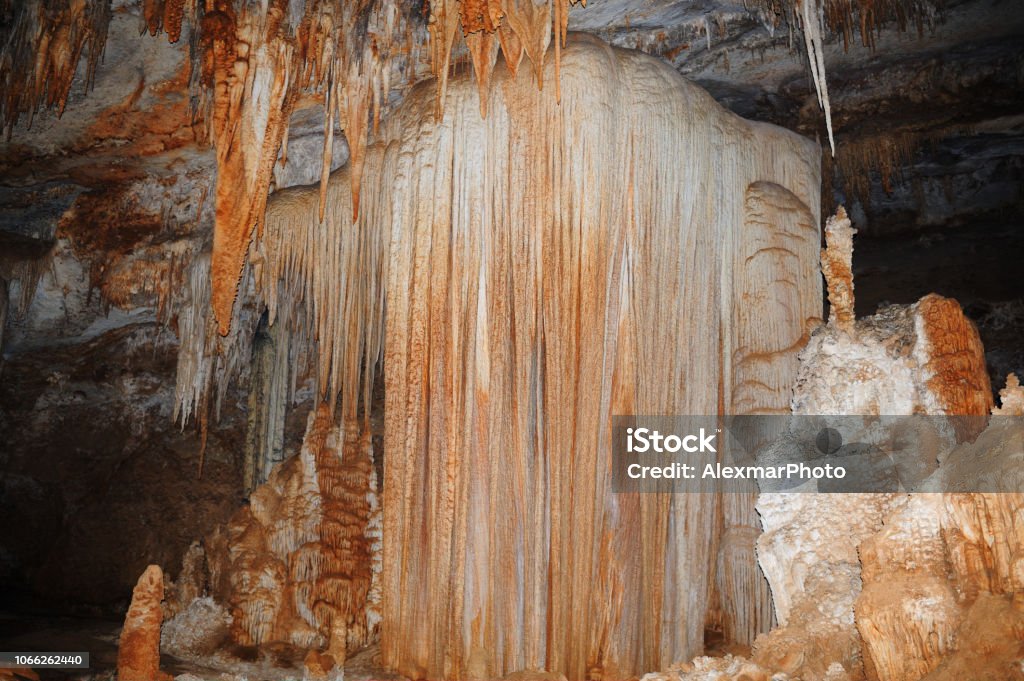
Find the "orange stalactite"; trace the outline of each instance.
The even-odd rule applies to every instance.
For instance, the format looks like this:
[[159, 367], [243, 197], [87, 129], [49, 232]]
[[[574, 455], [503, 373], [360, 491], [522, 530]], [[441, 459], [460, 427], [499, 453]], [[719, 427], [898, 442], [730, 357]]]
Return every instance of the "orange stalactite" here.
[[[176, 43], [179, 39], [181, 35], [185, 9], [185, 4], [186, 0], [165, 0], [163, 19], [163, 27], [167, 34], [169, 43]], [[194, 2], [198, 0], [190, 0]]]
[[162, 28], [162, 23], [164, 11], [164, 4], [163, 0], [144, 0], [142, 7], [143, 18], [146, 28], [151, 36], [156, 36]]
[[[334, 0], [308, 0], [296, 19], [291, 0], [272, 0], [264, 6], [220, 0], [145, 0], [141, 9], [145, 28], [152, 36], [164, 30], [170, 43], [179, 41], [185, 27], [199, 35], [202, 92], [198, 92], [208, 141], [215, 147], [217, 163], [216, 205], [211, 265], [212, 309], [221, 336], [228, 333], [239, 279], [252, 236], [261, 229], [273, 165], [285, 147], [289, 117], [300, 96], [319, 95], [326, 109], [322, 175], [329, 174], [335, 121], [342, 122], [350, 151], [353, 221], [358, 217], [362, 165], [371, 126], [378, 128], [395, 57], [414, 59], [414, 50], [392, 51], [392, 37], [403, 34], [411, 41], [412, 29], [393, 0], [362, 0], [350, 4]], [[63, 109], [80, 56], [88, 53], [87, 77], [91, 80], [103, 49], [111, 10], [107, 0], [69, 0], [57, 11], [37, 0], [25, 3], [0, 63], [0, 81], [7, 87], [0, 108], [0, 118], [10, 130], [21, 113], [31, 113], [41, 105]], [[433, 70], [437, 78], [437, 115], [442, 115], [451, 57], [460, 25], [476, 73], [482, 115], [486, 115], [491, 76], [500, 50], [511, 72], [515, 73], [525, 53], [533, 63], [538, 87], [542, 86], [544, 55], [554, 32], [556, 39], [556, 75], [566, 32], [570, 0], [536, 3], [532, 0], [444, 0], [432, 3], [429, 30]], [[321, 189], [321, 214], [327, 197], [326, 178]]]
[[490, 91], [490, 81], [497, 57], [499, 44], [496, 32], [479, 31], [465, 36], [465, 39], [473, 66], [479, 93], [481, 117], [487, 118], [487, 103]]
[[347, 82], [344, 94], [344, 110], [346, 118], [346, 134], [349, 141], [350, 163], [350, 182], [352, 194], [352, 218], [353, 222], [358, 218], [359, 212], [361, 181], [363, 173], [363, 162], [367, 144], [368, 128], [368, 111], [371, 101], [371, 84], [367, 75], [354, 72]]
[[455, 10], [452, 3], [442, 0], [436, 3], [431, 3], [431, 12], [428, 25], [430, 37], [431, 59], [431, 68], [437, 80], [436, 101], [436, 114], [439, 119], [443, 115], [445, 94], [447, 87], [451, 54], [459, 24], [459, 14]]
[[496, 30], [504, 13], [501, 0], [459, 0], [458, 4], [460, 13], [462, 30], [465, 36], [481, 31], [492, 33]]
[[537, 87], [543, 90], [543, 69], [544, 59], [551, 39], [551, 12], [549, 3], [535, 4], [533, 0], [508, 0], [507, 11], [507, 25], [518, 38], [526, 55], [533, 65]]
[[513, 78], [517, 75], [518, 69], [525, 53], [522, 41], [517, 33], [508, 26], [506, 21], [498, 28], [498, 34], [501, 50], [503, 54], [509, 71]]
[[253, 231], [262, 220], [272, 175], [272, 168], [282, 144], [297, 92], [292, 83], [294, 45], [289, 41], [283, 22], [285, 7], [283, 2], [272, 4], [264, 17], [252, 11], [234, 17], [230, 1], [219, 0], [214, 14], [220, 14], [215, 20], [206, 15], [211, 34], [213, 107], [211, 128], [218, 166], [213, 251], [211, 266], [212, 291], [211, 302], [220, 335], [226, 335], [230, 328], [232, 310], [245, 257]]

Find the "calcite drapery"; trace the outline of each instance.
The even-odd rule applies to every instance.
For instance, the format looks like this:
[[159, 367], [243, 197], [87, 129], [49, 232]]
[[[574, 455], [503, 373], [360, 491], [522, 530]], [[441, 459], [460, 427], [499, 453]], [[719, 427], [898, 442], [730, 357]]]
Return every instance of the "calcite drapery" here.
[[[613, 495], [609, 483], [608, 418], [615, 413], [712, 413], [784, 408], [795, 369], [794, 354], [820, 315], [820, 284], [816, 275], [819, 164], [816, 146], [777, 128], [742, 121], [660, 62], [576, 36], [561, 60], [561, 96], [511, 76], [499, 62], [488, 90], [462, 78], [449, 83], [442, 120], [435, 121], [434, 84], [421, 85], [383, 124], [378, 141], [366, 150], [359, 217], [353, 226], [347, 169], [331, 177], [324, 225], [319, 225], [318, 192], [291, 189], [270, 201], [263, 238], [254, 254], [257, 279], [277, 323], [295, 324], [295, 301], [303, 299], [319, 350], [321, 389], [342, 396], [342, 410], [354, 419], [361, 385], [383, 352], [386, 372], [384, 547], [382, 649], [385, 664], [415, 678], [477, 678], [535, 667], [577, 678], [636, 674], [700, 652], [721, 526], [741, 528], [753, 521], [752, 499], [723, 512], [713, 495]], [[719, 598], [739, 638], [763, 629], [769, 605], [742, 530], [728, 544], [736, 568], [718, 582]], [[487, 122], [480, 117], [480, 92], [489, 97]]]

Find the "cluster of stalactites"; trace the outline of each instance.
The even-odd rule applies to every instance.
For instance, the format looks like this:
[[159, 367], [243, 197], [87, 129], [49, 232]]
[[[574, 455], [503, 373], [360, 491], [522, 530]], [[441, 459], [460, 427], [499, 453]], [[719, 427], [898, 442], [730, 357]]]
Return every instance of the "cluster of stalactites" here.
[[[323, 223], [328, 196], [327, 187], [336, 121], [344, 128], [350, 152], [351, 215], [354, 223], [359, 213], [363, 162], [371, 125], [376, 131], [397, 59], [414, 60], [410, 46], [401, 55], [395, 38], [404, 33], [406, 46], [412, 43], [413, 27], [393, 1], [371, 0], [345, 4], [336, 0], [278, 1], [263, 9], [236, 13], [221, 10], [216, 20], [204, 19], [204, 38], [213, 47], [205, 52], [204, 75], [214, 94], [210, 124], [218, 158], [217, 212], [212, 267], [214, 313], [221, 335], [228, 332], [241, 269], [254, 231], [261, 231], [274, 161], [287, 159], [287, 120], [300, 94], [312, 92], [321, 98], [325, 109], [324, 137], [318, 216]], [[555, 32], [556, 92], [561, 49], [565, 41], [570, 0], [442, 0], [430, 4], [429, 28], [432, 68], [438, 80], [437, 101], [440, 116], [457, 29], [461, 28], [480, 89], [481, 114], [485, 116], [490, 80], [500, 47], [514, 75], [525, 53], [533, 63], [537, 82], [541, 88], [544, 56]], [[415, 74], [415, 64], [407, 63], [410, 72]]]
[[[142, 0], [142, 29], [155, 36], [162, 31], [172, 43], [188, 37], [194, 113], [201, 114], [209, 142], [216, 148], [217, 177], [211, 300], [219, 334], [227, 335], [248, 244], [262, 224], [275, 161], [286, 162], [288, 120], [298, 101], [310, 95], [325, 107], [323, 163], [319, 215], [323, 219], [335, 124], [344, 129], [350, 150], [353, 221], [358, 211], [363, 158], [371, 125], [376, 129], [389, 91], [392, 71], [403, 69], [415, 79], [417, 72], [414, 44], [425, 40], [412, 17], [420, 8], [405, 11], [396, 0], [266, 0], [257, 3], [240, 0]], [[20, 115], [45, 106], [63, 111], [80, 57], [88, 54], [87, 81], [91, 81], [103, 53], [111, 11], [110, 0], [33, 0], [16, 4], [0, 0], [0, 10], [15, 16], [0, 57], [0, 80], [5, 94], [0, 99], [0, 119], [10, 132]], [[538, 83], [552, 32], [556, 33], [555, 58], [557, 64], [567, 31], [569, 0], [441, 0], [430, 3], [429, 26], [432, 68], [438, 79], [438, 106], [440, 111], [457, 30], [461, 30], [482, 92], [486, 92], [500, 46], [513, 72], [526, 54], [532, 61]]]
[[14, 126], [25, 113], [31, 118], [40, 107], [51, 108], [63, 113], [79, 61], [84, 53], [86, 57], [85, 86], [90, 87], [104, 51], [110, 17], [110, 0], [0, 0], [0, 17], [7, 15], [11, 21], [0, 51], [0, 120], [9, 138]]
[[558, 92], [561, 49], [565, 44], [570, 4], [586, 4], [586, 0], [502, 0], [439, 0], [432, 3], [429, 23], [431, 42], [432, 69], [438, 80], [437, 104], [439, 116], [442, 112], [450, 61], [457, 29], [461, 28], [480, 91], [481, 114], [486, 118], [486, 105], [491, 76], [500, 49], [511, 74], [515, 77], [524, 55], [530, 59], [538, 87], [543, 88], [543, 63], [553, 32], [555, 36], [555, 87]]
[[[301, 96], [311, 95], [323, 102], [325, 112], [323, 176], [326, 183], [336, 120], [344, 127], [351, 151], [353, 210], [357, 211], [362, 162], [371, 120], [378, 121], [390, 85], [392, 37], [398, 34], [402, 17], [395, 3], [380, 1], [341, 2], [337, 0], [279, 0], [236, 10], [230, 0], [215, 0], [202, 20], [203, 76], [209, 95], [205, 119], [217, 154], [217, 201], [211, 269], [213, 310], [221, 335], [228, 333], [240, 275], [252, 233], [261, 229], [276, 159], [286, 162], [288, 120]], [[326, 201], [325, 184], [321, 193], [321, 215]]]

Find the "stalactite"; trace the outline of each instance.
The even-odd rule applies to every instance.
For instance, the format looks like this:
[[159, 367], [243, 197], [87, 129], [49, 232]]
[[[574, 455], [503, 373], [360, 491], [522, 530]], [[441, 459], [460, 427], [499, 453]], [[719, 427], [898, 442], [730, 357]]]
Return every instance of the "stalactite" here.
[[[506, 21], [511, 30], [515, 33], [534, 68], [535, 80], [539, 88], [543, 89], [543, 74], [544, 60], [551, 38], [551, 4], [547, 2], [536, 3], [532, 0], [507, 0], [506, 11]], [[506, 62], [509, 54], [506, 52]]]
[[[699, 653], [715, 563], [716, 504], [713, 495], [611, 495], [605, 427], [612, 412], [711, 414], [734, 406], [731, 353], [738, 337], [774, 339], [780, 358], [818, 311], [817, 238], [787, 237], [791, 229], [817, 231], [818, 154], [815, 146], [779, 129], [742, 122], [660, 62], [574, 36], [562, 62], [562, 100], [496, 65], [486, 122], [481, 117], [478, 84], [461, 77], [449, 82], [442, 120], [435, 120], [435, 85], [423, 84], [382, 123], [381, 134], [366, 150], [361, 208], [354, 226], [349, 168], [330, 177], [324, 222], [319, 224], [319, 189], [296, 188], [275, 194], [253, 256], [257, 282], [273, 323], [297, 327], [290, 310], [302, 299], [318, 352], [320, 389], [327, 399], [339, 394], [345, 420], [357, 418], [378, 360], [386, 356], [385, 448], [390, 452], [384, 480], [382, 644], [385, 664], [415, 678], [467, 678], [544, 667], [571, 677], [630, 675]], [[769, 320], [758, 314], [721, 318], [719, 311], [745, 305], [733, 282], [733, 263], [759, 228], [772, 230], [759, 278], [794, 278], [801, 314]], [[780, 226], [745, 225], [747, 186], [775, 182]], [[751, 551], [729, 554], [751, 563], [725, 582], [737, 610], [757, 575]], [[735, 612], [738, 628], [757, 630], [765, 605], [758, 614]], [[773, 261], [773, 239], [797, 257]]]
[[[225, 337], [218, 337], [210, 306], [211, 284], [209, 273], [209, 254], [203, 254], [195, 258], [188, 270], [185, 282], [171, 306], [177, 310], [177, 334], [180, 340], [175, 380], [175, 397], [173, 418], [184, 426], [192, 418], [198, 418], [202, 425], [211, 410], [215, 419], [219, 416], [222, 399], [232, 381], [245, 371], [251, 358], [251, 344], [259, 317], [251, 305], [235, 305], [231, 332]], [[243, 276], [243, 297], [251, 301], [251, 276]]]
[[496, 32], [481, 31], [476, 33], [466, 35], [465, 38], [473, 65], [478, 87], [481, 116], [487, 118], [487, 103], [490, 96], [491, 88], [490, 80], [498, 53], [499, 38]]
[[823, 37], [824, 31], [821, 4], [821, 0], [798, 0], [801, 13], [801, 22], [810, 69], [819, 104], [824, 114], [829, 144], [833, 157], [836, 153], [831, 114], [831, 105], [827, 85], [824, 60], [824, 50]]
[[296, 95], [289, 82], [297, 76], [292, 72], [293, 46], [287, 39], [283, 8], [273, 4], [264, 16], [253, 10], [236, 16], [230, 0], [220, 0], [207, 18], [219, 14], [224, 23], [220, 32], [212, 36], [214, 59], [212, 71], [213, 105], [212, 135], [217, 151], [216, 213], [211, 268], [212, 287], [211, 300], [221, 336], [229, 332], [233, 305], [251, 235], [261, 220], [272, 175], [272, 167], [277, 158]]
[[28, 0], [17, 4], [16, 15], [0, 54], [0, 119], [9, 137], [14, 126], [23, 114], [33, 115], [40, 107], [53, 108], [63, 112], [80, 58], [86, 54], [85, 87], [90, 88], [104, 50], [110, 16], [110, 0], [71, 0], [61, 3], [50, 3], [43, 0]]
[[253, 353], [250, 370], [245, 453], [245, 464], [243, 468], [243, 486], [246, 494], [265, 481], [272, 468], [284, 459], [284, 442], [285, 408], [288, 402], [291, 368], [289, 335], [283, 324], [267, 328], [261, 323], [252, 344]]
[[520, 64], [525, 54], [522, 40], [517, 32], [508, 27], [508, 22], [504, 22], [498, 29], [498, 34], [501, 50], [504, 56], [506, 65], [512, 77], [515, 78]]
[[186, 11], [186, 2], [193, 9], [199, 0], [165, 0], [162, 22], [163, 28], [166, 32], [170, 43], [175, 43], [179, 40], [182, 30], [182, 25]]
[[28, 312], [36, 293], [39, 282], [44, 273], [53, 266], [49, 249], [45, 252], [32, 254], [32, 257], [19, 257], [19, 253], [0, 253], [0, 278], [5, 281], [8, 292], [13, 294], [9, 302], [14, 306], [8, 310], [8, 315], [22, 317]]
[[848, 196], [858, 198], [864, 206], [870, 203], [872, 172], [877, 173], [882, 189], [887, 193], [891, 192], [894, 180], [900, 179], [900, 169], [910, 164], [919, 148], [926, 142], [926, 137], [918, 133], [899, 131], [875, 135], [865, 136], [844, 143], [835, 156], [835, 164], [841, 176], [843, 188]]

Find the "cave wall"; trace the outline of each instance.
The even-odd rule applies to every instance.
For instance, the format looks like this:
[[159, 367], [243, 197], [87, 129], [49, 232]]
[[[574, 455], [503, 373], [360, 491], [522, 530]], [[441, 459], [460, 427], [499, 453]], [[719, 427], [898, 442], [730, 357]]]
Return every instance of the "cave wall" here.
[[77, 344], [22, 353], [3, 362], [0, 386], [0, 438], [4, 442], [1, 545], [0, 586], [23, 593], [11, 602], [30, 602], [29, 593], [51, 607], [94, 606], [93, 612], [109, 612], [125, 605], [133, 583], [148, 563], [176, 565], [192, 540], [214, 518], [226, 519], [242, 496], [235, 443], [244, 432], [236, 405], [226, 411], [222, 427], [208, 439], [200, 475], [200, 436], [193, 427], [183, 431], [171, 419], [176, 338], [152, 322], [123, 326]]

